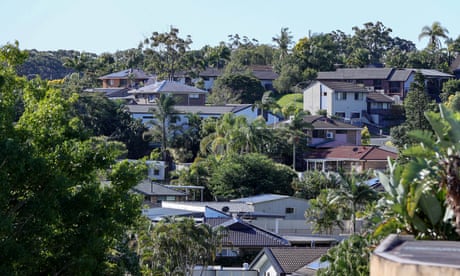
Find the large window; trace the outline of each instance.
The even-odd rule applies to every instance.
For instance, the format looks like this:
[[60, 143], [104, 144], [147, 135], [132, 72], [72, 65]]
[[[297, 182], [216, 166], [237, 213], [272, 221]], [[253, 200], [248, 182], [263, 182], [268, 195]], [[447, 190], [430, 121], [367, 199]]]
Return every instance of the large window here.
[[189, 98], [192, 99], [198, 99], [199, 98], [199, 94], [197, 93], [192, 93], [194, 94], [189, 94]]
[[337, 92], [335, 93], [336, 97], [335, 95], [336, 100], [346, 100], [347, 98], [347, 93], [343, 92]]
[[336, 112], [335, 115], [336, 117], [345, 118], [345, 112]]
[[363, 98], [363, 93], [359, 92], [355, 92], [354, 95], [354, 100], [362, 100]]

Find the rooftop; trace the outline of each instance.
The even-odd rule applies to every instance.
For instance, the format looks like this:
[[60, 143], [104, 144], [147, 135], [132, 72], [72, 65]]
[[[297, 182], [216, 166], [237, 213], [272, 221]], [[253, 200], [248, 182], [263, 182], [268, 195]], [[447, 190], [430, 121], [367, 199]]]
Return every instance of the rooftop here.
[[366, 161], [387, 160], [389, 157], [393, 159], [397, 158], [397, 153], [380, 148], [376, 146], [339, 146], [337, 147], [328, 149], [314, 150], [310, 151], [305, 157], [305, 159], [318, 159], [341, 160], [361, 160]]
[[153, 83], [140, 88], [129, 91], [129, 93], [199, 93], [203, 94], [208, 93], [207, 91], [191, 86], [180, 83], [179, 82], [171, 81], [164, 80], [164, 81], [155, 82]]
[[148, 76], [147, 76], [145, 72], [139, 69], [127, 69], [125, 70], [124, 70], [108, 74], [101, 77], [99, 79], [103, 80], [106, 79], [126, 79], [131, 76], [130, 75], [134, 76], [135, 79], [147, 79], [150, 77]]

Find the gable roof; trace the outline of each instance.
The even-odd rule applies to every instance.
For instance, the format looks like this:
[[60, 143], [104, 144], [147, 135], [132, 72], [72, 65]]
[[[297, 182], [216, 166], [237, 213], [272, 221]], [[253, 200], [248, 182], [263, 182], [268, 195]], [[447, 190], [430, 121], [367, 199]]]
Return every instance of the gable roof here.
[[389, 80], [391, 81], [398, 82], [403, 82], [408, 80], [411, 74], [413, 74], [413, 71], [405, 69], [398, 69], [394, 71]]
[[288, 246], [290, 245], [289, 241], [278, 235], [236, 218], [205, 218], [203, 223], [207, 223], [214, 228], [221, 226], [227, 229], [227, 235], [222, 240], [223, 246], [232, 246], [242, 248], [252, 248], [273, 247]]
[[388, 157], [395, 159], [397, 158], [397, 153], [380, 148], [376, 146], [339, 146], [337, 147], [328, 149], [314, 150], [311, 151], [306, 154], [305, 159], [318, 159], [341, 160], [371, 161], [375, 161], [379, 160], [382, 161], [387, 160]]
[[264, 248], [256, 257], [250, 265], [250, 268], [253, 269], [257, 264], [263, 255], [267, 256], [268, 259], [279, 274], [290, 274], [295, 272], [301, 268], [314, 261], [326, 253], [329, 248], [327, 247], [316, 247], [312, 248], [306, 247], [279, 247], [277, 248]]
[[312, 125], [313, 129], [332, 129], [351, 130], [359, 130], [362, 128], [350, 124], [321, 115], [309, 115], [304, 117], [304, 121]]
[[350, 80], [354, 79], [357, 80], [380, 79], [384, 80], [389, 78], [394, 69], [392, 68], [340, 68], [335, 71], [322, 72], [318, 72], [317, 80]]
[[124, 70], [105, 75], [101, 77], [98, 78], [102, 80], [107, 79], [126, 79], [131, 75], [133, 75], [135, 79], [147, 79], [150, 77], [148, 76], [147, 76], [145, 72], [139, 69], [128, 69]]
[[178, 94], [185, 93], [200, 93], [202, 94], [209, 93], [205, 90], [199, 89], [195, 87], [187, 85], [173, 81], [165, 80], [163, 81], [155, 82], [140, 88], [129, 91], [129, 93], [143, 93], [147, 94], [152, 93], [174, 93]]
[[363, 86], [359, 86], [359, 85], [347, 82], [339, 81], [320, 81], [320, 83], [324, 85], [337, 92], [358, 92], [369, 93], [369, 91]]
[[185, 196], [185, 193], [169, 188], [157, 183], [152, 182], [149, 180], [145, 180], [132, 188], [135, 191], [145, 195], [159, 195], [178, 196]]

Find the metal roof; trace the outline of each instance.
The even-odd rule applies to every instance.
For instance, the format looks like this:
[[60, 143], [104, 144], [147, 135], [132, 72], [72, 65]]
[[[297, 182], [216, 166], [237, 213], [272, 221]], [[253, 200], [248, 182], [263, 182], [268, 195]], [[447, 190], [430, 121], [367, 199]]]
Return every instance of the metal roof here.
[[248, 197], [230, 200], [230, 202], [243, 202], [249, 204], [254, 204], [272, 201], [284, 199], [289, 198], [291, 197], [287, 195], [269, 194], [261, 194], [263, 195], [259, 195]]
[[164, 81], [155, 82], [140, 88], [129, 91], [129, 93], [134, 93], [132, 94], [141, 93], [147, 94], [150, 93], [174, 93], [178, 94], [185, 93], [198, 93], [205, 94], [209, 91], [204, 90], [177, 82], [173, 81], [164, 80]]
[[394, 101], [392, 98], [384, 94], [380, 93], [376, 93], [372, 92], [367, 95], [367, 100], [369, 101], [376, 102], [393, 103]]
[[133, 75], [135, 79], [147, 79], [149, 78], [144, 71], [143, 71], [139, 69], [128, 69], [124, 70], [105, 75], [99, 78], [99, 79], [103, 80], [104, 79], [126, 79], [131, 75]]
[[324, 85], [337, 92], [356, 92], [369, 93], [369, 92], [365, 87], [355, 84], [347, 82], [339, 81], [320, 81], [321, 84]]
[[156, 183], [152, 182], [149, 180], [144, 180], [144, 181], [138, 184], [132, 188], [133, 190], [146, 195], [162, 195], [181, 196], [185, 196], [185, 193], [172, 189]]
[[[225, 105], [219, 106], [215, 105], [209, 106], [174, 106], [174, 110], [178, 113], [188, 114], [189, 113], [217, 115], [222, 115], [226, 113], [231, 113], [229, 112], [235, 113], [250, 107], [253, 105], [247, 104], [242, 104], [240, 105]], [[126, 105], [131, 113], [151, 113], [150, 109], [155, 109], [157, 105], [150, 104], [152, 105], [143, 105], [138, 104], [134, 105]]]
[[360, 79], [364, 80], [373, 79], [388, 79], [390, 75], [394, 69], [392, 68], [340, 68], [335, 71], [318, 72], [317, 80], [345, 80]]

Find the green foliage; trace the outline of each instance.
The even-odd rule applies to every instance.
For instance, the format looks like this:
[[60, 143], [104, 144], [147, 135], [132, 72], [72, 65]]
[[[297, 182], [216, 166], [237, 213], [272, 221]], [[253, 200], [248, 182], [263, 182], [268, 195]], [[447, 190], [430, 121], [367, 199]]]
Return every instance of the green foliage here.
[[367, 127], [368, 126], [364, 126], [361, 132], [361, 144], [364, 145], [370, 145], [371, 140], [370, 142], [371, 137], [370, 133]]
[[371, 251], [371, 243], [364, 237], [357, 235], [352, 235], [347, 239], [343, 240], [340, 244], [328, 250], [327, 254], [321, 257], [321, 262], [329, 262], [329, 266], [318, 270], [317, 275], [335, 275], [340, 276], [357, 275], [369, 275], [369, 262]]
[[301, 198], [308, 199], [313, 199], [317, 197], [323, 189], [333, 189], [338, 188], [337, 183], [333, 178], [321, 171], [307, 171], [303, 173], [302, 180], [296, 179], [293, 183], [293, 188], [295, 192], [294, 196]]
[[454, 95], [458, 92], [460, 92], [460, 80], [453, 79], [445, 82], [442, 87], [442, 91], [440, 94], [440, 98], [443, 103], [447, 102], [450, 96]]
[[310, 206], [305, 212], [306, 222], [312, 224], [314, 233], [320, 233], [333, 234], [334, 227], [337, 227], [343, 231], [342, 212], [340, 206], [335, 202], [331, 202], [331, 191], [327, 189], [323, 189], [316, 198], [310, 200]]
[[[44, 82], [37, 80], [26, 82], [17, 78], [11, 68], [4, 65], [1, 59], [0, 76], [7, 81], [0, 85], [2, 99], [0, 111], [0, 176], [2, 188], [0, 192], [0, 219], [2, 223], [0, 230], [0, 273], [4, 275], [61, 274], [106, 274], [123, 265], [116, 250], [123, 244], [125, 230], [140, 216], [140, 200], [129, 192], [130, 188], [138, 182], [145, 167], [141, 163], [116, 162], [116, 158], [123, 152], [124, 148], [120, 143], [110, 142], [104, 137], [89, 137], [74, 112], [73, 105], [77, 99], [76, 95], [65, 95], [58, 89], [48, 87]], [[24, 103], [24, 111], [19, 114], [19, 119], [4, 113], [14, 110], [17, 97]], [[24, 90], [16, 93], [23, 84]], [[131, 270], [122, 273], [135, 272]]]
[[287, 166], [276, 163], [263, 155], [254, 153], [239, 155], [228, 155], [215, 163], [209, 176], [209, 187], [214, 197], [221, 199], [229, 199], [267, 193], [285, 194], [289, 195], [292, 194], [291, 183], [294, 177], [296, 177], [295, 173]]
[[217, 78], [214, 84], [213, 93], [221, 93], [218, 91], [228, 89], [232, 92], [234, 96], [238, 96], [238, 99], [243, 103], [247, 103], [252, 104], [256, 101], [262, 98], [264, 90], [259, 80], [253, 76], [241, 73], [237, 73], [233, 74], [224, 74]]
[[282, 96], [277, 102], [281, 109], [283, 108], [287, 108], [287, 106], [293, 105], [296, 109], [301, 110], [303, 109], [303, 95], [298, 93], [294, 93], [290, 94], [287, 94]]
[[144, 54], [148, 63], [148, 68], [153, 69], [160, 79], [174, 80], [175, 74], [180, 70], [190, 71], [190, 67], [186, 65], [193, 64], [192, 56], [187, 56], [186, 54], [192, 43], [191, 37], [189, 35], [185, 38], [179, 37], [179, 29], [171, 27], [169, 32], [161, 33], [154, 31], [150, 37], [145, 39], [145, 41], [141, 44], [144, 48]]
[[177, 219], [173, 217], [161, 221], [153, 226], [150, 221], [143, 221], [137, 231], [138, 239], [138, 250], [140, 258], [142, 273], [152, 275], [193, 275], [193, 270], [196, 265], [206, 266], [213, 263], [217, 252], [221, 245], [221, 240], [226, 234], [223, 228], [214, 228], [207, 224], [196, 224], [192, 218]]

